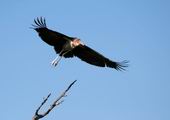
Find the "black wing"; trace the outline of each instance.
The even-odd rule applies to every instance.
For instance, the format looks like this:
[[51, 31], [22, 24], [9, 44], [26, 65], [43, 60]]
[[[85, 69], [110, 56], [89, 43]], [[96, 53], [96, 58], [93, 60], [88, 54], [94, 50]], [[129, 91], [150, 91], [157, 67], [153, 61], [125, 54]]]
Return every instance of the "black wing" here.
[[128, 61], [119, 62], [115, 62], [110, 60], [99, 53], [97, 52], [85, 45], [81, 45], [77, 46], [73, 51], [73, 54], [78, 57], [82, 60], [90, 64], [102, 67], [106, 67], [115, 68], [117, 70], [125, 70], [124, 67], [127, 67], [127, 63]]
[[34, 19], [35, 25], [32, 25], [36, 28], [34, 28], [39, 34], [39, 35], [43, 41], [52, 46], [54, 46], [56, 53], [59, 53], [64, 45], [68, 40], [71, 40], [75, 38], [70, 37], [58, 32], [51, 30], [47, 28], [45, 18], [44, 20], [41, 16], [40, 18]]

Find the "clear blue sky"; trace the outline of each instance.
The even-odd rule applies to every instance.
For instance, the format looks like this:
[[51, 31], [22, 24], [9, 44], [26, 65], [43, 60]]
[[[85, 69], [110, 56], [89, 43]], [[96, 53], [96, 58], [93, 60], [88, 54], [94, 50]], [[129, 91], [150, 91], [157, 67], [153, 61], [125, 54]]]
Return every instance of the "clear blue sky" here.
[[[2, 120], [30, 120], [43, 98], [51, 92], [53, 94], [44, 109], [46, 109], [51, 102], [74, 80], [78, 80], [69, 92], [63, 104], [53, 110], [44, 120], [119, 120], [170, 120], [170, 53], [170, 2], [167, 0], [78, 0], [50, 0], [46, 1], [38, 0], [1, 0], [0, 3], [0, 77], [0, 93], [1, 97], [0, 102], [0, 114]], [[44, 43], [33, 30], [29, 28], [33, 22], [33, 19], [40, 16], [46, 17], [48, 27], [68, 35], [79, 37], [86, 44], [109, 58], [117, 61], [130, 60], [130, 65], [126, 72], [119, 72], [109, 68], [100, 68], [87, 64], [76, 58], [70, 59], [63, 59], [56, 68], [52, 67], [50, 63], [56, 56], [53, 48]]]

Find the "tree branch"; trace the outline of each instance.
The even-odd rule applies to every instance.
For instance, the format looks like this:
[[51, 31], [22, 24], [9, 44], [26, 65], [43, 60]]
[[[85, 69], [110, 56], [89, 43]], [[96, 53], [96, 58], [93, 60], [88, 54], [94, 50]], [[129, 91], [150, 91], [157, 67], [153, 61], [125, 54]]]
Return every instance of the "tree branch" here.
[[47, 102], [48, 99], [51, 95], [51, 93], [46, 97], [36, 111], [34, 116], [33, 116], [32, 120], [38, 120], [44, 117], [49, 114], [52, 109], [57, 106], [61, 104], [64, 100], [61, 100], [62, 98], [66, 96], [66, 94], [72, 86], [77, 80], [76, 80], [74, 81], [73, 81], [63, 93], [57, 98], [46, 112], [42, 114], [39, 114], [39, 111], [43, 105]]

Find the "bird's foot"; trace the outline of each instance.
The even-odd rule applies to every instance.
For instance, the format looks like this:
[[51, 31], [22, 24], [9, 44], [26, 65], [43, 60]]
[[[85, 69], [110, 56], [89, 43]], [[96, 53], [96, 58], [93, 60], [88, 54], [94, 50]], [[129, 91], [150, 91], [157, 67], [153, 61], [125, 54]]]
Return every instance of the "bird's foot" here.
[[58, 60], [53, 60], [51, 63], [52, 66], [56, 67], [58, 63]]
[[62, 56], [59, 56], [55, 58], [51, 63], [52, 66], [56, 67], [60, 60], [61, 60]]

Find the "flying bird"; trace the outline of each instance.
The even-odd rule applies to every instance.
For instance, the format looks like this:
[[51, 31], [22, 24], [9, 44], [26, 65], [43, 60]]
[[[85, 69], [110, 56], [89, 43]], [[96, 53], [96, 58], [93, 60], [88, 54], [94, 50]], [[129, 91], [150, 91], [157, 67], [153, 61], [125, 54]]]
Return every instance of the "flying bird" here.
[[34, 19], [34, 23], [36, 23], [31, 25], [35, 28], [33, 28], [39, 35], [41, 39], [49, 45], [54, 47], [56, 54], [60, 54], [50, 63], [55, 66], [56, 66], [60, 60], [64, 57], [65, 58], [71, 58], [75, 56], [88, 63], [92, 65], [98, 66], [101, 67], [106, 67], [113, 68], [117, 70], [125, 70], [125, 67], [129, 66], [127, 65], [128, 61], [124, 60], [126, 61], [119, 62], [113, 61], [107, 58], [101, 54], [84, 44], [79, 38], [73, 37], [68, 36], [63, 34], [56, 31], [51, 30], [47, 27], [45, 18], [39, 17], [41, 18]]

